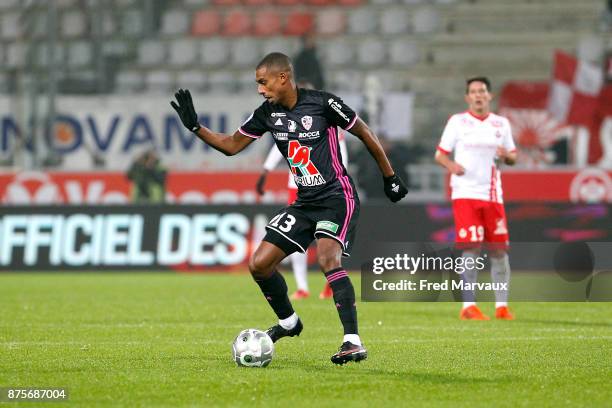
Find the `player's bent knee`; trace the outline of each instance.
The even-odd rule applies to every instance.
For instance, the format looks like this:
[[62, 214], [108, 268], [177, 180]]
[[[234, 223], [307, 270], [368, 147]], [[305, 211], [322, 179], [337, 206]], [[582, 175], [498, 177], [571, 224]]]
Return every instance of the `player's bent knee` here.
[[273, 273], [274, 267], [265, 257], [257, 252], [251, 256], [248, 267], [250, 272], [254, 279], [266, 279]]
[[336, 253], [336, 251], [331, 252], [327, 251], [328, 252], [318, 253], [318, 262], [321, 268], [325, 272], [337, 268], [341, 266], [341, 253]]

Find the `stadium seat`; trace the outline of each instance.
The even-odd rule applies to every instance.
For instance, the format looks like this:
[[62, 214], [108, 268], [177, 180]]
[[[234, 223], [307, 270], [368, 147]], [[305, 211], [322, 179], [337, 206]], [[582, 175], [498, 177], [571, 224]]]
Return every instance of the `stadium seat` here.
[[320, 11], [317, 15], [316, 25], [317, 29], [317, 33], [323, 35], [337, 35], [345, 32], [346, 28], [346, 16], [344, 12], [336, 9], [337, 10], [330, 10]]
[[258, 46], [259, 42], [253, 39], [248, 38], [244, 38], [237, 41], [233, 41], [231, 45], [231, 62], [233, 66], [254, 69], [256, 64], [261, 57]]
[[128, 37], [136, 37], [141, 35], [144, 31], [144, 16], [142, 11], [138, 9], [132, 9], [121, 12], [121, 28], [122, 34]]
[[217, 34], [219, 32], [221, 24], [221, 19], [218, 12], [210, 10], [200, 10], [195, 13], [193, 17], [191, 31], [192, 35], [197, 36], [209, 36]]
[[406, 67], [417, 63], [420, 59], [420, 52], [417, 43], [404, 40], [406, 39], [397, 39], [391, 41], [389, 48], [389, 56], [390, 62], [393, 66], [402, 67]]
[[0, 1], [0, 9], [4, 10], [13, 9], [17, 7], [20, 2], [20, 0], [2, 0], [4, 1]]
[[144, 89], [145, 81], [144, 82], [145, 77], [142, 72], [130, 70], [121, 70], [117, 75], [115, 85], [115, 92], [122, 93], [130, 93], [139, 92]]
[[92, 43], [85, 41], [79, 41], [69, 45], [67, 49], [67, 64], [71, 67], [76, 67], [81, 68], [92, 64], [94, 55], [93, 54]]
[[301, 0], [274, 0], [275, 4], [277, 4], [283, 6], [296, 6], [302, 4], [303, 1]]
[[[50, 66], [50, 57], [48, 53], [48, 47], [41, 43], [36, 49], [35, 63], [40, 66]], [[71, 63], [70, 58], [75, 58], [73, 54], [67, 56], [66, 48], [63, 44], [59, 43], [55, 46], [54, 53], [54, 62], [60, 66], [68, 59], [68, 63]], [[86, 64], [80, 64], [76, 63], [70, 65], [77, 66]], [[89, 56], [91, 59], [91, 54]]]
[[264, 40], [262, 44], [262, 56], [272, 52], [281, 52], [285, 54], [290, 56], [294, 55], [298, 47], [299, 40], [294, 37], [283, 37], [279, 36], [266, 40]]
[[336, 0], [337, 4], [342, 6], [353, 7], [359, 6], [362, 4], [362, 0]]
[[177, 73], [177, 77], [176, 81], [179, 88], [186, 88], [194, 90], [202, 91], [207, 88], [207, 75], [204, 71], [200, 70], [189, 70], [187, 71], [182, 71]]
[[335, 4], [336, 2], [336, 0], [306, 0], [306, 4], [312, 6], [330, 6]]
[[412, 23], [414, 32], [417, 33], [431, 33], [437, 30], [440, 24], [440, 17], [438, 12], [434, 8], [428, 7], [424, 7], [417, 9], [413, 15], [413, 19]]
[[102, 51], [104, 56], [113, 56], [126, 57], [131, 56], [131, 51], [132, 47], [131, 47], [130, 43], [123, 41], [120, 39], [114, 39], [110, 40], [106, 40], [102, 45]]
[[193, 64], [198, 58], [198, 53], [199, 49], [196, 42], [198, 40], [188, 39], [181, 39], [170, 42], [169, 47], [169, 54], [168, 63], [173, 66], [183, 66]]
[[236, 83], [234, 75], [224, 70], [219, 71], [215, 71], [209, 74], [208, 83], [209, 88], [211, 92], [221, 92], [228, 93], [236, 91]]
[[9, 43], [6, 48], [5, 53], [5, 63], [8, 68], [20, 68], [25, 66], [25, 50], [24, 46], [20, 43]]
[[243, 0], [243, 3], [248, 6], [266, 6], [272, 4], [272, 0]]
[[605, 47], [603, 39], [599, 36], [593, 35], [589, 35], [587, 36], [583, 36], [579, 39], [576, 52], [578, 59], [588, 61], [594, 62], [601, 61], [602, 57], [604, 53]]
[[396, 0], [370, 0], [370, 4], [380, 6], [391, 6], [396, 3]]
[[300, 11], [296, 11], [288, 15], [284, 29], [284, 35], [290, 35], [301, 36], [311, 32], [314, 26], [314, 19], [312, 14], [308, 12]]
[[335, 91], [350, 92], [361, 93], [363, 90], [363, 75], [360, 71], [342, 70], [337, 70], [333, 71], [328, 81], [330, 89]]
[[229, 57], [229, 49], [230, 47], [227, 40], [220, 38], [214, 38], [201, 42], [200, 47], [200, 60], [202, 65], [206, 67], [221, 67], [228, 63]]
[[423, 2], [423, 0], [403, 0], [401, 1], [405, 4], [412, 5], [419, 4]]
[[228, 36], [237, 36], [246, 35], [250, 34], [251, 28], [251, 18], [250, 14], [245, 11], [241, 10], [233, 10], [225, 16], [222, 30], [222, 34]]
[[3, 40], [12, 40], [16, 38], [19, 34], [20, 30], [20, 17], [18, 13], [3, 13], [1, 18], [0, 25], [0, 29], [1, 35]]
[[240, 72], [236, 75], [236, 79], [239, 87], [238, 91], [246, 93], [256, 94], [257, 90], [257, 85], [255, 81], [255, 75], [253, 69], [248, 69], [250, 70], [245, 70]]
[[272, 10], [264, 10], [256, 13], [254, 17], [254, 25], [253, 34], [261, 36], [270, 36], [279, 34], [281, 31], [281, 17], [276, 11]]
[[386, 53], [385, 42], [377, 39], [370, 38], [358, 44], [358, 48], [357, 52], [359, 65], [366, 67], [370, 67], [383, 65], [386, 61]]
[[349, 33], [354, 34], [371, 34], [376, 30], [377, 26], [377, 14], [369, 8], [361, 8], [349, 13], [348, 19], [348, 25]]
[[394, 35], [401, 34], [405, 33], [409, 31], [409, 17], [405, 9], [391, 8], [387, 8], [381, 13], [379, 27], [382, 34]]
[[174, 91], [176, 88], [176, 84], [173, 76], [171, 72], [163, 70], [154, 70], [146, 73], [146, 86], [147, 90], [153, 92], [168, 93]]
[[327, 41], [322, 44], [322, 55], [326, 66], [333, 68], [338, 68], [346, 66], [352, 63], [354, 59], [355, 53], [354, 49], [351, 43], [345, 39], [340, 38], [335, 40], [335, 38]]
[[239, 0], [212, 0], [212, 2], [214, 5], [223, 6], [236, 6], [240, 5], [241, 1]]
[[197, 8], [197, 7], [201, 7], [209, 3], [211, 1], [209, 0], [183, 0], [183, 2], [185, 5], [185, 6]]
[[84, 36], [87, 29], [87, 21], [86, 16], [83, 12], [76, 10], [71, 10], [65, 12], [62, 17], [60, 25], [61, 35], [64, 37], [80, 37]]
[[148, 40], [140, 43], [138, 50], [138, 64], [141, 66], [147, 66], [158, 65], [166, 62], [167, 52], [165, 45], [162, 42], [153, 40]]
[[119, 28], [117, 22], [117, 20], [113, 14], [107, 12], [100, 16], [102, 20], [102, 31], [103, 35], [108, 36], [112, 36], [116, 33]]
[[182, 10], [176, 9], [164, 13], [162, 17], [161, 28], [161, 34], [169, 36], [183, 34], [187, 33], [189, 28], [190, 22], [190, 17], [188, 13]]
[[[55, 4], [56, 4], [58, 8], [74, 8], [77, 4], [77, 0], [55, 0]], [[12, 1], [14, 0], [6, 0], [1, 3], [13, 2]]]

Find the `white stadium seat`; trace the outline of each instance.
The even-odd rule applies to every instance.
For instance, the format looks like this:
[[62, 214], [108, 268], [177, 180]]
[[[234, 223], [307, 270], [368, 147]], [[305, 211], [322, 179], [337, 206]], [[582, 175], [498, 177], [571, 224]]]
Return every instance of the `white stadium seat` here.
[[370, 38], [360, 43], [358, 47], [358, 60], [360, 65], [367, 67], [380, 66], [386, 62], [386, 53], [387, 55], [385, 44], [387, 43], [377, 39], [372, 39]]
[[139, 65], [144, 66], [158, 65], [166, 62], [167, 53], [165, 45], [161, 41], [147, 40], [149, 41], [144, 41], [139, 44], [138, 55], [138, 61]]
[[200, 60], [202, 65], [206, 67], [221, 67], [228, 63], [229, 56], [229, 44], [227, 40], [216, 38], [214, 39], [206, 40], [200, 42]]
[[199, 60], [198, 56], [199, 50], [196, 40], [190, 39], [181, 39], [170, 42], [169, 47], [169, 54], [168, 63], [173, 66], [179, 66], [192, 65], [194, 62]]
[[368, 34], [372, 33], [376, 30], [377, 26], [377, 13], [368, 8], [361, 8], [354, 11], [349, 14], [348, 23], [348, 28], [350, 33], [355, 34]]
[[397, 8], [386, 8], [382, 13], [380, 17], [380, 32], [383, 34], [390, 34], [392, 35], [405, 33], [409, 31], [410, 23], [409, 17], [407, 12], [405, 9]]
[[161, 33], [169, 36], [182, 34], [186, 34], [189, 30], [191, 22], [191, 14], [179, 9], [174, 9], [176, 10], [171, 10], [163, 14], [161, 28]]

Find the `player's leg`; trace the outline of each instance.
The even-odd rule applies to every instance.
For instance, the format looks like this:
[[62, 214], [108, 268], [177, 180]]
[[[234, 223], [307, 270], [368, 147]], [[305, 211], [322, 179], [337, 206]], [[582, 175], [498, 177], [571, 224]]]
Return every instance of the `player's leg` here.
[[476, 269], [474, 259], [480, 255], [480, 246], [484, 237], [484, 228], [480, 206], [478, 200], [462, 199], [457, 199], [452, 202], [455, 224], [456, 242], [456, 246], [462, 250], [462, 257], [467, 259], [464, 262], [465, 270], [461, 277], [464, 287], [462, 291], [463, 305], [460, 314], [461, 320], [488, 320], [489, 318], [483, 314], [476, 304], [475, 292], [472, 288], [478, 279], [478, 270]]
[[332, 361], [336, 364], [343, 364], [349, 361], [361, 361], [367, 357], [367, 352], [362, 345], [358, 332], [358, 328], [356, 304], [354, 287], [347, 273], [341, 265], [341, 258], [343, 250], [342, 245], [334, 239], [321, 237], [317, 239], [317, 249], [318, 261], [333, 292], [334, 301], [344, 332], [343, 343], [339, 351], [332, 357]]
[[357, 314], [354, 288], [347, 273], [341, 264], [342, 255], [349, 256], [355, 235], [360, 206], [358, 198], [349, 196], [337, 199], [329, 199], [313, 216], [316, 221], [316, 230], [314, 234], [317, 239], [317, 254], [319, 264], [332, 290], [334, 302], [344, 331], [343, 343], [337, 353], [332, 356], [331, 360], [336, 364], [343, 364], [349, 361], [360, 361], [367, 358], [367, 352], [362, 344], [358, 333]]
[[291, 297], [292, 300], [296, 300], [303, 299], [309, 297], [309, 291], [307, 279], [307, 253], [295, 252], [290, 255], [290, 260], [292, 267], [293, 273], [296, 281], [297, 291], [292, 294]]
[[288, 297], [288, 291], [286, 283], [282, 275], [278, 272], [277, 267], [280, 262], [286, 257], [286, 253], [280, 248], [274, 244], [263, 240], [252, 256], [249, 262], [249, 270], [256, 283], [258, 284], [264, 296], [279, 319], [278, 325], [274, 326], [268, 332], [273, 341], [277, 341], [280, 337], [299, 335], [302, 329], [302, 324], [294, 310]]
[[279, 323], [267, 331], [274, 342], [283, 337], [299, 335], [302, 330], [302, 323], [294, 311], [288, 296], [288, 289], [284, 278], [276, 269], [281, 260], [285, 257], [297, 251], [304, 251], [313, 239], [310, 220], [293, 207], [289, 206], [280, 211], [276, 216], [272, 218], [266, 227], [267, 232], [262, 242], [253, 255], [249, 264], [249, 268], [254, 278], [279, 319]]
[[485, 241], [490, 255], [491, 273], [491, 281], [502, 289], [495, 289], [496, 311], [496, 318], [504, 320], [513, 320], [514, 318], [508, 307], [508, 298], [510, 278], [511, 272], [507, 250], [509, 241], [506, 216], [503, 204], [499, 203], [492, 203], [484, 210], [485, 218]]

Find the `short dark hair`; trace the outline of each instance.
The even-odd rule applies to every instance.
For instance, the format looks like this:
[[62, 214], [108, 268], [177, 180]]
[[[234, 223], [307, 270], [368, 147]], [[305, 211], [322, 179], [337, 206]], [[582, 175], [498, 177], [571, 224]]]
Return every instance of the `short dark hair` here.
[[469, 78], [466, 81], [466, 94], [468, 93], [470, 84], [474, 82], [481, 82], [485, 84], [487, 88], [487, 91], [491, 92], [491, 83], [489, 79], [487, 77], [483, 76], [479, 76], [475, 77]]
[[284, 71], [293, 72], [293, 65], [290, 58], [286, 55], [282, 53], [278, 52], [273, 52], [266, 55], [257, 65], [256, 69], [259, 69], [263, 67], [270, 68], [275, 68]]

